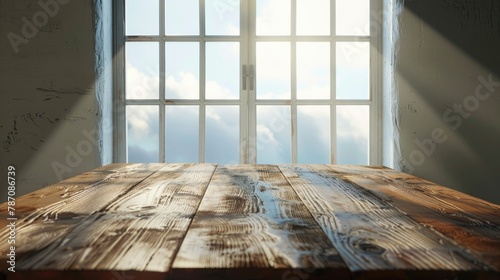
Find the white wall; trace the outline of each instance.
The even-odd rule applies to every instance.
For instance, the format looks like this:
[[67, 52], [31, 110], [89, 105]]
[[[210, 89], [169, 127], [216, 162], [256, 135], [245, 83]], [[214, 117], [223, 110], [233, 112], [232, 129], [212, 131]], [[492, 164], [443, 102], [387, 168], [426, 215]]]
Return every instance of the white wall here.
[[[486, 1], [474, 1], [417, 0], [405, 1], [403, 10], [398, 17], [399, 37], [395, 46], [396, 58], [394, 77], [398, 111], [395, 117], [395, 128], [400, 151], [395, 165], [404, 171], [487, 200], [500, 204], [500, 83], [488, 88], [481, 81], [485, 79], [500, 82], [500, 2], [492, 0]], [[464, 112], [454, 112], [454, 106], [464, 106]], [[431, 141], [433, 130], [435, 139], [438, 143]]]
[[[79, 0], [36, 1], [20, 0], [0, 0], [0, 160], [0, 181], [5, 182], [7, 166], [12, 165], [16, 168], [17, 195], [21, 195], [66, 178], [110, 162], [110, 154], [103, 152], [111, 146], [110, 137], [101, 129], [93, 130], [98, 126], [111, 132], [111, 96], [110, 71], [104, 66], [106, 62], [111, 60], [111, 47], [108, 51], [96, 50], [95, 45], [103, 44], [104, 40], [111, 40], [110, 28], [104, 28], [99, 24], [104, 19], [98, 16], [94, 17], [94, 9], [101, 9], [101, 1]], [[0, 189], [1, 201], [6, 201], [7, 187]], [[100, 33], [101, 42], [96, 41], [94, 29]], [[38, 3], [49, 3], [53, 5], [44, 8]], [[105, 5], [110, 5], [110, 1], [105, 1]]]

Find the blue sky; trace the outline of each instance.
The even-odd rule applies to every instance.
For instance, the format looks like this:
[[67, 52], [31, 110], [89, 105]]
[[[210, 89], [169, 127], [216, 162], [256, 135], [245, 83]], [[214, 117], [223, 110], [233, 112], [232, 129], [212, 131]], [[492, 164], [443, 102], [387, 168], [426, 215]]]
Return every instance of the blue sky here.
[[[257, 163], [285, 163], [291, 161], [291, 135], [290, 106], [257, 106]], [[256, 95], [258, 99], [289, 99], [291, 90], [290, 81], [290, 42], [258, 42], [256, 65], [257, 74]], [[199, 99], [199, 42], [166, 42], [166, 59], [165, 88], [167, 99]], [[239, 56], [240, 46], [238, 42], [207, 42], [206, 47], [206, 98], [211, 99], [239, 99], [239, 72], [240, 65]], [[206, 161], [220, 163], [239, 163], [239, 108], [235, 106], [206, 106]], [[127, 99], [142, 99], [159, 98], [159, 44], [152, 42], [129, 42], [126, 46], [126, 81]], [[329, 97], [330, 87], [330, 42], [304, 42], [297, 44], [297, 98], [325, 99]], [[297, 120], [298, 161], [305, 163], [329, 163], [330, 111], [328, 106], [298, 105]], [[166, 106], [166, 162], [198, 162], [199, 112], [198, 106]], [[368, 99], [368, 89], [369, 43], [337, 43], [336, 62], [336, 92], [339, 99]], [[368, 144], [368, 106], [338, 106], [336, 118], [337, 150], [337, 163], [367, 164]], [[159, 160], [159, 136], [158, 107], [128, 106], [127, 111], [128, 143], [129, 162], [155, 162]], [[206, 0], [206, 25], [208, 34], [239, 35], [239, 0]], [[257, 35], [290, 34], [289, 20], [290, 16], [289, 0], [257, 0]], [[198, 35], [199, 28], [197, 0], [166, 0], [166, 32], [171, 35]], [[329, 0], [297, 0], [297, 31], [299, 35], [323, 35], [329, 33]], [[158, 0], [127, 0], [127, 35], [159, 35]], [[367, 35], [368, 0], [357, 1], [337, 0], [337, 35]]]

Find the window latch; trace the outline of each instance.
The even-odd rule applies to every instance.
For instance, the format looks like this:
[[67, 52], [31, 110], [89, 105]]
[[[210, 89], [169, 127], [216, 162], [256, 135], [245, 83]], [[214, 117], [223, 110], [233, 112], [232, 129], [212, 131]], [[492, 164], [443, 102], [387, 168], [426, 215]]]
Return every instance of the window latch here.
[[249, 90], [254, 90], [254, 80], [255, 74], [254, 65], [250, 65], [249, 68], [249, 72], [247, 69], [247, 65], [242, 65], [242, 88], [243, 90], [247, 90], [247, 76], [250, 80], [250, 83]]

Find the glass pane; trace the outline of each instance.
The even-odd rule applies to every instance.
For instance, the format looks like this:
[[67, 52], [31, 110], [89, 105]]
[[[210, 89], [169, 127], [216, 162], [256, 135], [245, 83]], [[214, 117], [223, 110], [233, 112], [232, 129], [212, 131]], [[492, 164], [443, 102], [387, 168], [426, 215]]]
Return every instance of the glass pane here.
[[205, 0], [206, 24], [206, 35], [240, 35], [240, 0]]
[[126, 23], [125, 32], [126, 35], [159, 35], [159, 0], [126, 0], [125, 8], [126, 12], [126, 16], [125, 23]]
[[127, 134], [127, 162], [134, 163], [144, 163], [159, 162], [159, 110], [158, 106], [126, 106]]
[[257, 137], [256, 141], [257, 159], [257, 163], [262, 164], [266, 164], [291, 163], [291, 110], [289, 106], [269, 106], [263, 105], [261, 106], [257, 106]]
[[155, 42], [126, 42], [126, 99], [155, 99], [159, 97], [159, 45]]
[[166, 62], [165, 93], [167, 99], [199, 99], [199, 42], [167, 42], [165, 47], [166, 57]]
[[297, 0], [297, 35], [330, 35], [330, 0]]
[[199, 162], [199, 106], [166, 106], [166, 154], [166, 162]]
[[297, 154], [299, 163], [303, 163], [326, 164], [330, 163], [330, 106], [297, 106]]
[[337, 108], [337, 146], [336, 164], [352, 164], [367, 165], [369, 158], [368, 149], [369, 151], [369, 106], [363, 105], [358, 106], [352, 105], [339, 105]]
[[257, 42], [256, 51], [256, 93], [258, 99], [291, 99], [291, 74], [290, 51], [290, 42]]
[[297, 99], [330, 99], [330, 42], [297, 42]]
[[369, 52], [370, 48], [368, 42], [338, 42], [336, 53], [337, 58], [336, 73], [336, 89], [337, 99], [369, 99], [369, 83], [370, 76], [369, 72], [370, 64], [370, 57]]
[[239, 99], [240, 67], [239, 42], [206, 42], [206, 99]]
[[166, 35], [199, 35], [199, 0], [165, 0], [165, 31]]
[[336, 0], [336, 31], [337, 35], [366, 35], [366, 36], [370, 34], [370, 0]]
[[240, 129], [239, 125], [240, 121], [239, 110], [239, 106], [206, 106], [206, 145], [205, 160], [206, 162], [222, 164], [234, 164], [239, 163], [239, 141]]
[[256, 0], [256, 36], [275, 35], [290, 35], [291, 15], [291, 0]]

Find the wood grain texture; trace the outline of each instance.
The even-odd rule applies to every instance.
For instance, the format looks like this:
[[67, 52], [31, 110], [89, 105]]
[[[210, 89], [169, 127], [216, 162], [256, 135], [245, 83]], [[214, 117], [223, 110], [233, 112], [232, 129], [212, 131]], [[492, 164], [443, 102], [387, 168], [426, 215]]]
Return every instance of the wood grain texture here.
[[[372, 173], [352, 175], [348, 173], [338, 172], [339, 176], [364, 188], [402, 211], [415, 220], [425, 225], [432, 227], [438, 231], [470, 249], [483, 258], [488, 263], [495, 267], [500, 272], [500, 206], [488, 202], [410, 175], [401, 173], [385, 174]], [[336, 167], [331, 167], [334, 172], [340, 171]]]
[[[41, 253], [45, 248], [61, 243], [69, 232], [80, 224], [90, 215], [102, 209], [116, 199], [116, 195], [127, 191], [150, 175], [162, 166], [146, 164], [115, 164], [84, 173], [61, 182], [39, 190], [16, 199], [16, 236], [16, 255], [19, 261], [20, 256], [29, 259], [31, 255]], [[5, 270], [7, 266], [6, 261], [6, 253], [10, 244], [6, 242], [0, 242], [0, 269]], [[5, 203], [0, 206], [0, 221], [6, 222], [7, 208]], [[0, 232], [2, 236], [8, 236], [8, 230], [4, 225]], [[21, 262], [18, 261], [18, 269]]]
[[115, 195], [116, 199], [104, 209], [87, 217], [68, 232], [60, 242], [54, 243], [19, 262], [19, 267], [28, 269], [126, 271], [165, 272], [169, 270], [170, 265], [201, 200], [215, 169], [215, 165], [207, 164], [167, 164], [126, 193], [116, 190]]
[[218, 167], [208, 188], [205, 196], [174, 262], [173, 269], [197, 268], [204, 269], [224, 268], [228, 269], [257, 268], [261, 271], [270, 268], [269, 272], [278, 269], [306, 268], [329, 269], [338, 276], [347, 276], [346, 268], [332, 244], [295, 193], [276, 166], [264, 165], [232, 165]]
[[[500, 206], [382, 166], [302, 165], [239, 165], [217, 166], [213, 164], [113, 164], [90, 171], [16, 199], [17, 232], [16, 241], [16, 273], [6, 273], [8, 242], [0, 242], [0, 279], [194, 279], [281, 279], [285, 280], [338, 279], [500, 279]], [[5, 202], [0, 207], [0, 235], [7, 236], [7, 206]]]
[[281, 165], [280, 169], [331, 240], [350, 269], [353, 273], [374, 270], [398, 271], [405, 270], [455, 271], [466, 270], [487, 270], [491, 268], [477, 257], [448, 238], [412, 220], [383, 200], [354, 184], [345, 181], [337, 177], [328, 166], [316, 165], [312, 166], [302, 165]]

